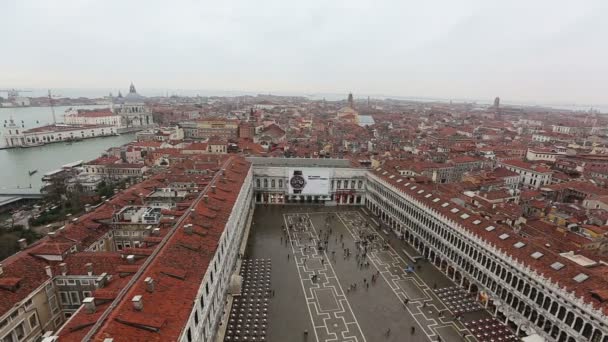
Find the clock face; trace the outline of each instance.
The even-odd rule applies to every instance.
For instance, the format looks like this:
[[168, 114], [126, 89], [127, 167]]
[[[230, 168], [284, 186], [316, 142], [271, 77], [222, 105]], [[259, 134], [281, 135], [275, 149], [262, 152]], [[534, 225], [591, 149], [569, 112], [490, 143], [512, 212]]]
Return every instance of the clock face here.
[[299, 175], [294, 175], [290, 180], [290, 185], [295, 189], [300, 189], [304, 188], [305, 184], [306, 183], [304, 178], [303, 177]]

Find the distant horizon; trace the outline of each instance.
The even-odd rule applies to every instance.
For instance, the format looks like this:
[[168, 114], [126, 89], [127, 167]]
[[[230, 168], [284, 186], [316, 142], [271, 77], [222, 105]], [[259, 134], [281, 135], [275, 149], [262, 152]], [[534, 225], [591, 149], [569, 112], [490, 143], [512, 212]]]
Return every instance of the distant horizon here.
[[[346, 100], [349, 92], [342, 93], [338, 92], [301, 92], [279, 91], [253, 91], [245, 90], [197, 89], [177, 88], [171, 89], [138, 87], [136, 82], [134, 82], [137, 92], [146, 97], [163, 97], [167, 95], [172, 96], [194, 97], [198, 95], [202, 97], [232, 97], [265, 95], [306, 97], [312, 100], [318, 100], [325, 98], [329, 101], [335, 101]], [[432, 102], [441, 102], [474, 103], [479, 105], [492, 104], [495, 99], [467, 98], [453, 98], [443, 97], [394, 95], [357, 93], [356, 91], [351, 91], [356, 101], [363, 101], [369, 98], [382, 100], [391, 99], [409, 101]], [[579, 111], [587, 111], [591, 109], [608, 113], [608, 104], [598, 104], [578, 103], [571, 101], [554, 102], [544, 101], [507, 100], [499, 96], [501, 104], [515, 106], [546, 107], [556, 109]], [[124, 96], [128, 91], [128, 84], [123, 88], [112, 88], [106, 87], [90, 88], [84, 87], [50, 88], [56, 96], [75, 99], [80, 97], [93, 99], [108, 96], [110, 92], [117, 97], [119, 90]], [[20, 89], [33, 92], [32, 94], [23, 92], [22, 96], [31, 97], [47, 97], [48, 88], [28, 87], [6, 87], [0, 86], [0, 89]], [[6, 98], [6, 92], [0, 92], [0, 97]]]

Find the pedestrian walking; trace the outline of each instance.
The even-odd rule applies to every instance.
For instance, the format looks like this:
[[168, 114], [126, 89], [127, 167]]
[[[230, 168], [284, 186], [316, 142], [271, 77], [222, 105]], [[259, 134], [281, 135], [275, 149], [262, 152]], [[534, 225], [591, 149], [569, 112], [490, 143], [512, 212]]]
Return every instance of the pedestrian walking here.
[[415, 327], [413, 326], [411, 326], [411, 334], [414, 334], [415, 332]]
[[386, 337], [389, 337], [391, 332], [391, 331], [390, 327], [385, 333]]
[[288, 262], [290, 258], [290, 254], [288, 252], [287, 257]]

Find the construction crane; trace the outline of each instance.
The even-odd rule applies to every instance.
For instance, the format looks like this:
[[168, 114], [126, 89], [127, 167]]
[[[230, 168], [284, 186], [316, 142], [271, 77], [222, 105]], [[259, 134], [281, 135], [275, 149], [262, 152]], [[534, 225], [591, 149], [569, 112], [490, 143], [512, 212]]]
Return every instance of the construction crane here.
[[53, 100], [53, 98], [57, 98], [62, 96], [60, 95], [53, 95], [50, 89], [48, 91], [49, 106], [50, 105], [52, 113], [53, 119], [53, 124], [55, 125], [57, 124], [55, 110]]
[[19, 97], [19, 94], [23, 92], [32, 92], [28, 90], [15, 89], [13, 88], [11, 89], [0, 89], [0, 92], [6, 92], [9, 100]]

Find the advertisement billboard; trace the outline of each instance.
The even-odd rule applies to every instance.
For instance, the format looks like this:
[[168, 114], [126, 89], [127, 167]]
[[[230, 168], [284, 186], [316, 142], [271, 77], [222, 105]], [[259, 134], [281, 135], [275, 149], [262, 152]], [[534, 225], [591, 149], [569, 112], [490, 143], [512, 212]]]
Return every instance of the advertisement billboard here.
[[316, 195], [329, 195], [330, 189], [330, 169], [314, 168], [293, 168], [288, 170], [288, 175], [289, 179], [288, 184], [289, 190], [289, 194]]

